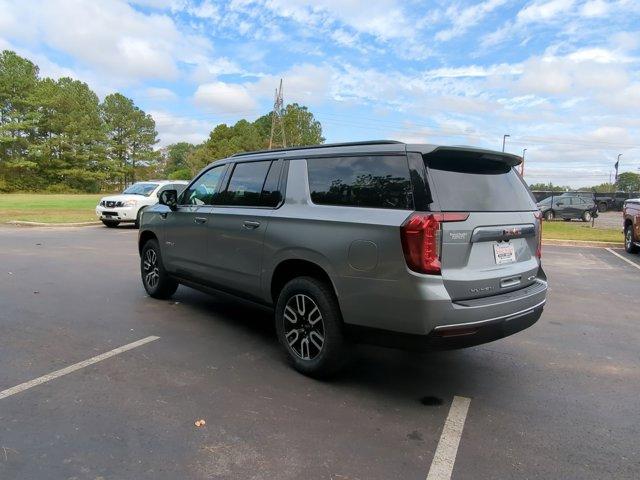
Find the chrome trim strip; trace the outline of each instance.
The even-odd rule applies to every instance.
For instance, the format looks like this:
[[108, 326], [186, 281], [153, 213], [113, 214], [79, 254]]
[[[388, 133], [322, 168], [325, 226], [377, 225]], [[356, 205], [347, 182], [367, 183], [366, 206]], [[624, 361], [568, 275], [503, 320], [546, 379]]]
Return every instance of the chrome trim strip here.
[[436, 331], [453, 328], [475, 326], [483, 326], [487, 324], [494, 323], [501, 321], [508, 321], [525, 315], [533, 312], [536, 308], [543, 306], [546, 302], [546, 298], [543, 301], [533, 306], [527, 308], [518, 312], [510, 314], [492, 318], [484, 320], [472, 322], [443, 325], [438, 326], [434, 327], [433, 331]]
[[[535, 282], [528, 286], [522, 288], [518, 290], [514, 290], [509, 292], [505, 292], [488, 297], [480, 297], [480, 299], [487, 298], [491, 298], [495, 297], [498, 301], [492, 303], [488, 303], [479, 305], [466, 305], [453, 301], [453, 304], [461, 308], [483, 308], [501, 304], [509, 303], [515, 301], [519, 301], [540, 294], [548, 288], [548, 282], [538, 279]], [[520, 296], [516, 296], [512, 298], [508, 299], [504, 299], [504, 296], [512, 293], [516, 293], [520, 290], [525, 290], [537, 284], [541, 284], [545, 286], [545, 290], [537, 291], [526, 295]], [[503, 297], [501, 301], [498, 297]]]

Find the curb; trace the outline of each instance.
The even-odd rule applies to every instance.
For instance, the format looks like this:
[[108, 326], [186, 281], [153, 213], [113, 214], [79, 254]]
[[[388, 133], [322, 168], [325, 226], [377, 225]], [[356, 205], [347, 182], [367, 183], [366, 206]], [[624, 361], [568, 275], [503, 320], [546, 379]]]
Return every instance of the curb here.
[[7, 224], [20, 227], [79, 227], [100, 225], [102, 223], [98, 221], [85, 222], [65, 223], [44, 223], [40, 222], [20, 221], [8, 221]]
[[606, 248], [604, 247], [615, 248], [623, 248], [624, 244], [621, 242], [588, 241], [579, 240], [559, 239], [542, 239], [542, 245], [565, 246], [595, 247], [599, 247]]

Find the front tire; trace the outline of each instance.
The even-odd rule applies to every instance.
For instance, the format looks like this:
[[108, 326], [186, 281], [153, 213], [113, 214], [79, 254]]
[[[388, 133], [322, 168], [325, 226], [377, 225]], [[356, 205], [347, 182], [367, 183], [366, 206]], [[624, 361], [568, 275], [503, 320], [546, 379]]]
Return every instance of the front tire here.
[[627, 225], [624, 232], [625, 236], [625, 251], [629, 253], [638, 253], [640, 250], [633, 242], [633, 230], [631, 225]]
[[102, 220], [102, 222], [106, 227], [110, 228], [114, 228], [118, 226], [120, 222], [119, 221], [107, 220]]
[[315, 278], [309, 277], [298, 277], [288, 282], [279, 294], [276, 306], [275, 317], [277, 336], [292, 366], [301, 373], [317, 378], [326, 377], [338, 371], [348, 359], [349, 349], [343, 333], [342, 319], [337, 300], [331, 286]]
[[550, 221], [554, 220], [555, 216], [553, 210], [548, 210], [544, 215], [545, 220]]
[[585, 211], [582, 215], [582, 221], [585, 222], [590, 222], [592, 219], [592, 215], [590, 211]]
[[142, 250], [140, 267], [142, 280], [144, 288], [151, 297], [159, 299], [167, 299], [171, 297], [177, 289], [179, 284], [168, 275], [163, 265], [160, 249], [157, 240], [151, 239], [145, 243]]

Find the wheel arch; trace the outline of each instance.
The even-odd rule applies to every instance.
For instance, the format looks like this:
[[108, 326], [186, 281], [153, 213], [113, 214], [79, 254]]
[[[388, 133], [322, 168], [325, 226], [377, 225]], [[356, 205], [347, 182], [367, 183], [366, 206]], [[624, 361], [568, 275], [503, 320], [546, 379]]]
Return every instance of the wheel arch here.
[[312, 277], [327, 283], [332, 289], [337, 299], [337, 292], [336, 287], [331, 277], [325, 268], [314, 262], [306, 259], [294, 258], [296, 259], [286, 259], [279, 262], [273, 271], [269, 285], [270, 297], [274, 304], [277, 302], [277, 298], [280, 292], [287, 282], [297, 277], [306, 276]]
[[138, 245], [139, 254], [143, 253], [142, 252], [143, 247], [149, 240], [154, 239], [158, 242], [158, 238], [157, 235], [153, 232], [149, 230], [145, 230], [139, 234], [139, 238]]

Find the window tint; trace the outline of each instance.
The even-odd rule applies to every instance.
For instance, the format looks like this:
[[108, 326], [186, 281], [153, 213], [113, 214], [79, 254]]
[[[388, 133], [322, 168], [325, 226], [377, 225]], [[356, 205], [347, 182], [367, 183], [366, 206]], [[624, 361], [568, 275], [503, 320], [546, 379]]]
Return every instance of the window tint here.
[[223, 172], [224, 174], [225, 165], [222, 165], [209, 170], [199, 177], [183, 194], [181, 204], [192, 205], [211, 205], [218, 189]]
[[280, 172], [281, 172], [283, 162], [274, 161], [271, 165], [262, 190], [261, 202], [261, 206], [276, 207], [281, 199], [281, 193], [279, 189]]
[[442, 211], [528, 211], [537, 209], [534, 200], [527, 187], [512, 167], [502, 162], [476, 158], [473, 154], [467, 154], [463, 152], [452, 153], [426, 155], [425, 159]]
[[317, 204], [396, 209], [413, 209], [413, 201], [411, 195], [411, 184], [406, 156], [363, 156], [361, 157], [314, 158], [307, 160], [310, 191], [312, 201]]
[[263, 161], [259, 162], [249, 162], [236, 164], [225, 192], [221, 197], [221, 203], [226, 205], [247, 206], [262, 206], [261, 200], [261, 196], [263, 188], [271, 163], [270, 161]]

